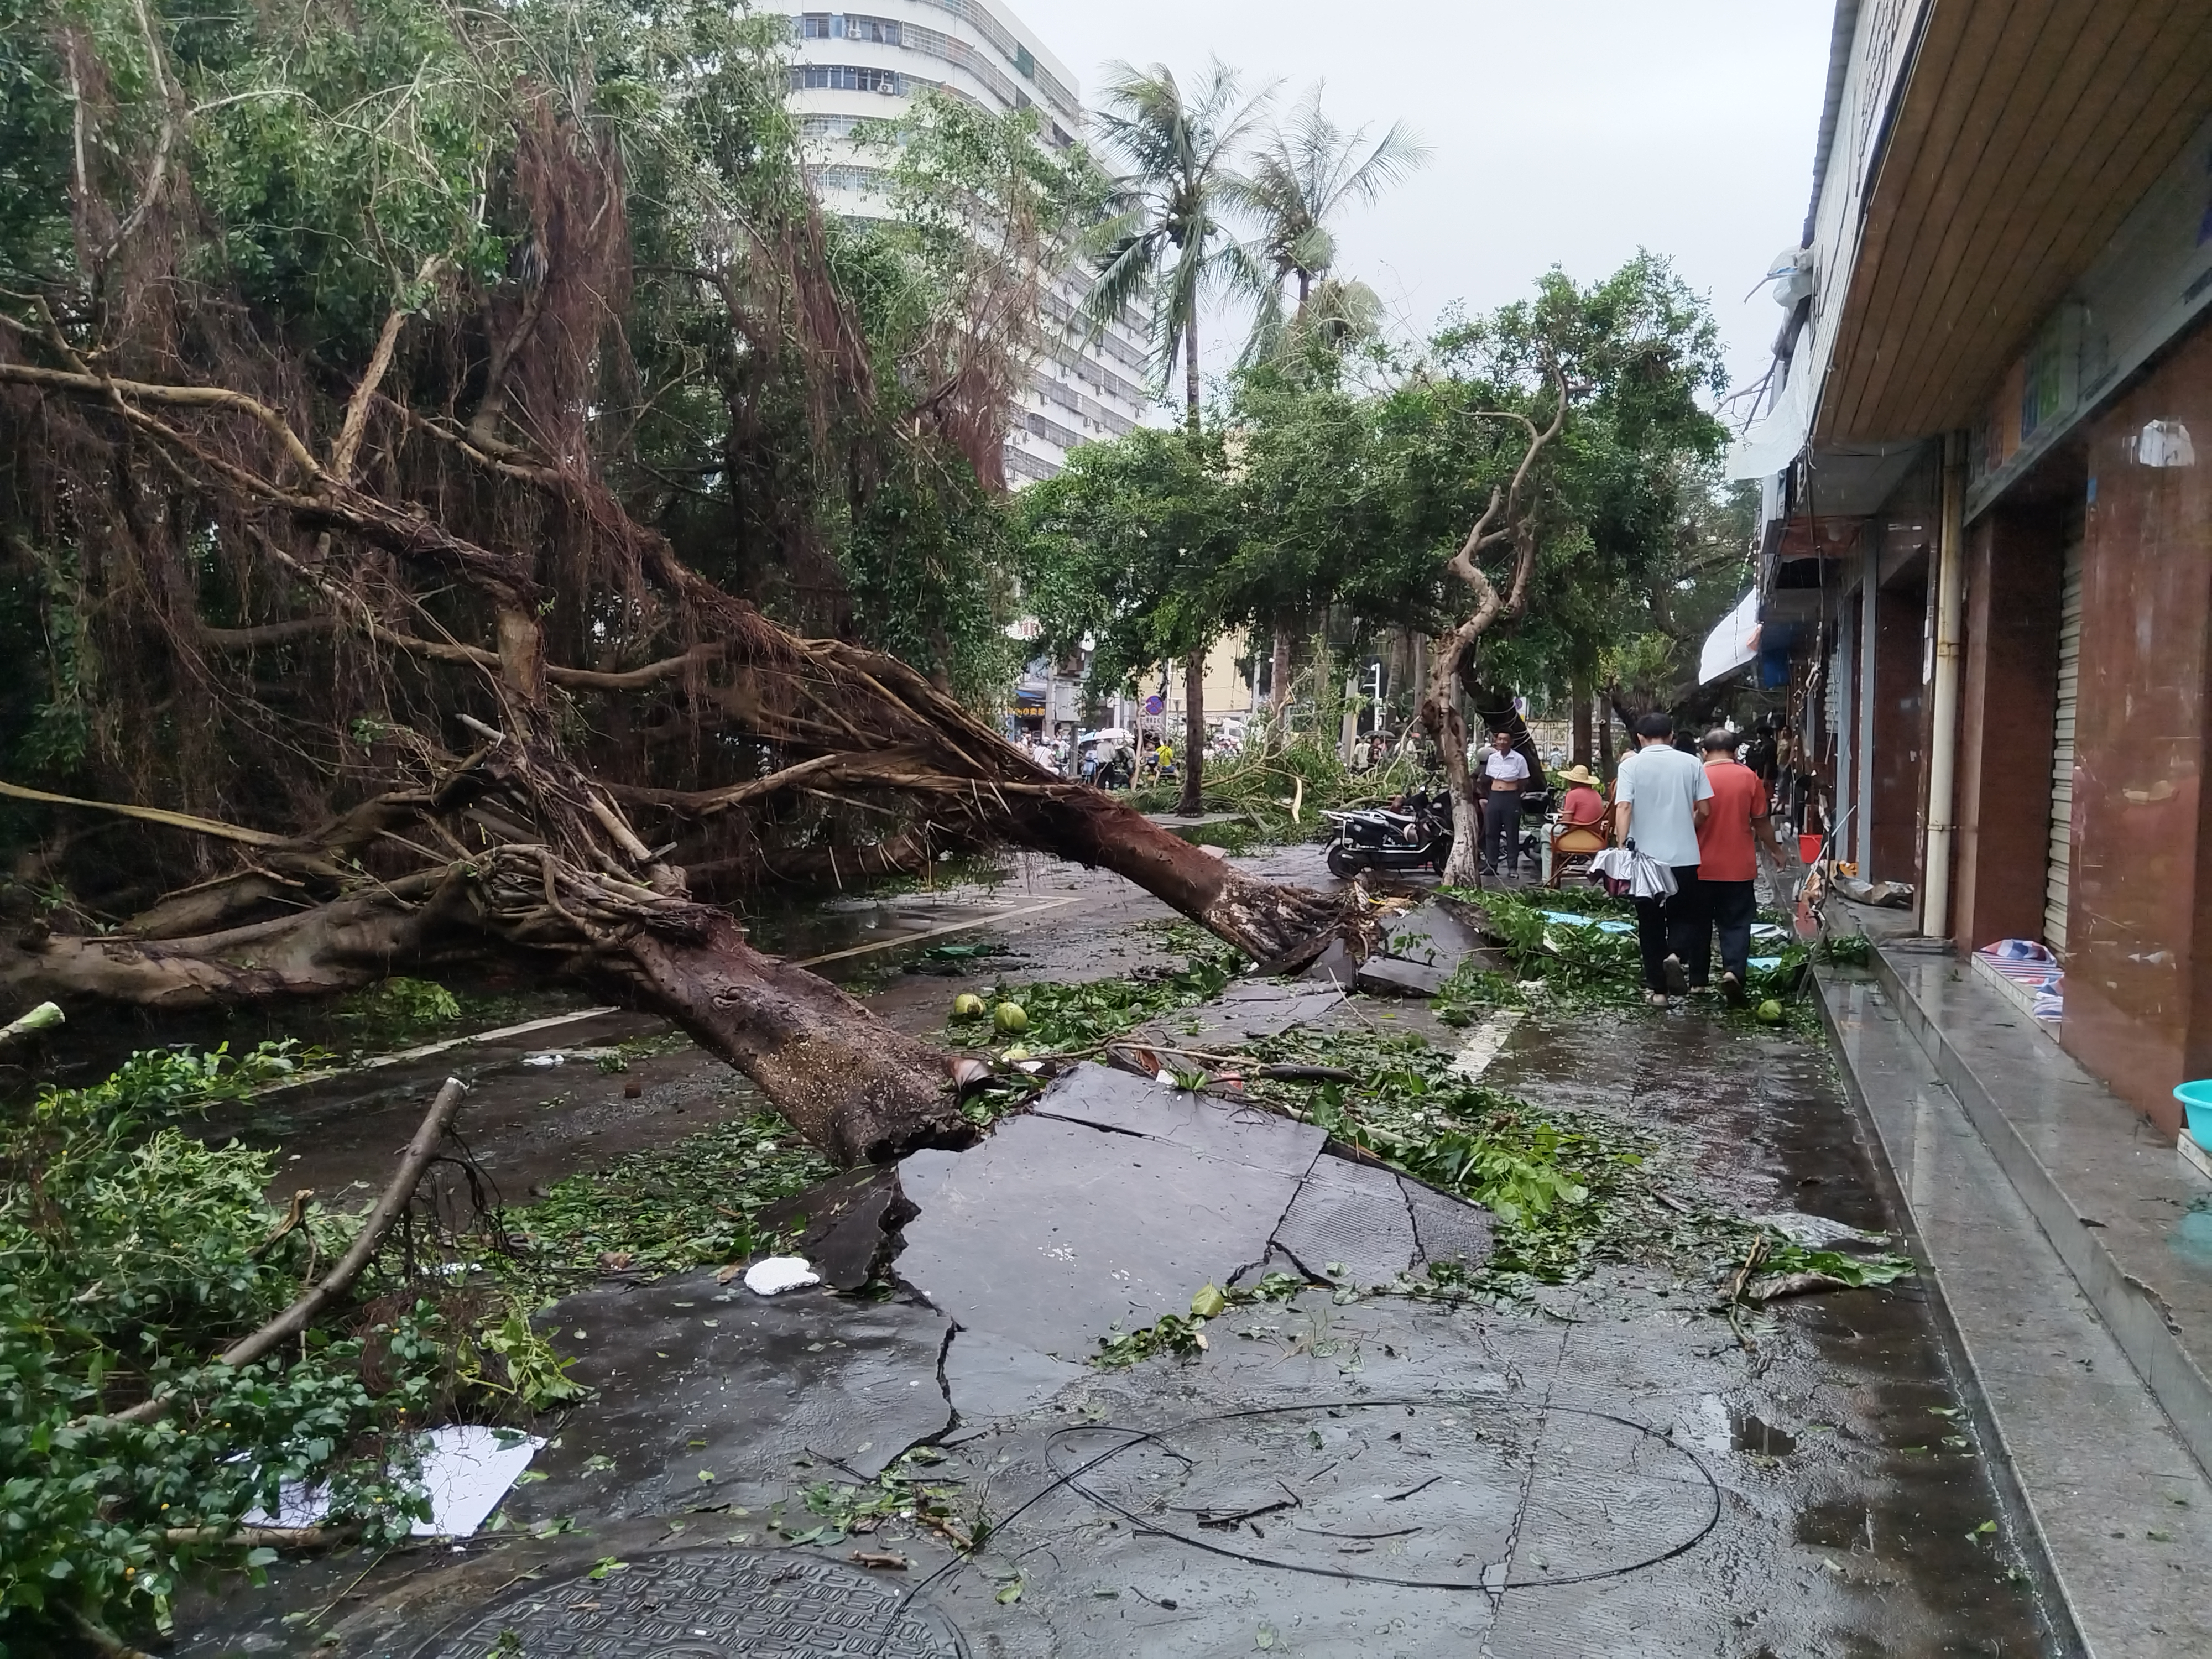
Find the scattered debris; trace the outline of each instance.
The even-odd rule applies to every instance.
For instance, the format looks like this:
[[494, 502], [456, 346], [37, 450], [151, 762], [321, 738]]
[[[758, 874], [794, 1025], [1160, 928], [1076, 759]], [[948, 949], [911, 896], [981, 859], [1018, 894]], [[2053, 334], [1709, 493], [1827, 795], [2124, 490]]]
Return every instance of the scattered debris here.
[[[467, 1537], [474, 1535], [528, 1468], [536, 1452], [545, 1445], [544, 1438], [488, 1425], [455, 1425], [434, 1427], [418, 1439], [419, 1478], [428, 1498], [428, 1516], [415, 1520], [410, 1529], [415, 1537]], [[320, 1529], [331, 1509], [330, 1487], [289, 1482], [282, 1489], [276, 1510], [252, 1510], [241, 1518], [245, 1527], [307, 1533]]]
[[813, 1271], [805, 1258], [795, 1256], [769, 1256], [744, 1269], [742, 1279], [747, 1289], [760, 1296], [770, 1297], [792, 1290], [822, 1283], [821, 1276]]
[[794, 1259], [803, 1260], [830, 1289], [850, 1292], [885, 1276], [901, 1243], [899, 1230], [919, 1212], [902, 1190], [896, 1166], [865, 1166], [840, 1175], [803, 1193], [775, 1200], [760, 1210], [754, 1220], [762, 1231], [790, 1240]]

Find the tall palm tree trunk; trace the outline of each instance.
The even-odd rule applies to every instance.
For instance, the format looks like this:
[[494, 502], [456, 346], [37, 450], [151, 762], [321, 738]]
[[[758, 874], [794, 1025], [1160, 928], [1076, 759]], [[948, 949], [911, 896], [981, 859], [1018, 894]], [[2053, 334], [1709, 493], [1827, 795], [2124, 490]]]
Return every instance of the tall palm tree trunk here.
[[[1205, 648], [1200, 645], [1191, 649], [1185, 657], [1185, 700], [1184, 763], [1177, 812], [1187, 817], [1202, 814], [1202, 781], [1206, 730], [1204, 714]], [[1194, 447], [1201, 436], [1201, 392], [1197, 320], [1194, 313], [1184, 328], [1184, 348], [1188, 431]]]
[[1200, 367], [1200, 349], [1196, 322], [1194, 317], [1184, 330], [1184, 347], [1187, 415], [1187, 429], [1194, 441], [1200, 434], [1201, 386]]
[[1204, 714], [1204, 683], [1206, 653], [1203, 648], [1194, 648], [1187, 653], [1184, 662], [1186, 715], [1183, 743], [1185, 757], [1177, 813], [1186, 816], [1198, 816], [1203, 811], [1201, 794], [1206, 731]]

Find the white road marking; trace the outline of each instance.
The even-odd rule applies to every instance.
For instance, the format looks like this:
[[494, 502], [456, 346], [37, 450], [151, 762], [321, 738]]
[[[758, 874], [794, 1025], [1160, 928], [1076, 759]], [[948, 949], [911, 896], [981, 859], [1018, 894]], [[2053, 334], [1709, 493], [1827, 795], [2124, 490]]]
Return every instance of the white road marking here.
[[1471, 1083], [1478, 1079], [1502, 1051], [1516, 1026], [1523, 1019], [1524, 1014], [1517, 1011], [1502, 1011], [1492, 1015], [1476, 1030], [1449, 1066], [1449, 1073]]

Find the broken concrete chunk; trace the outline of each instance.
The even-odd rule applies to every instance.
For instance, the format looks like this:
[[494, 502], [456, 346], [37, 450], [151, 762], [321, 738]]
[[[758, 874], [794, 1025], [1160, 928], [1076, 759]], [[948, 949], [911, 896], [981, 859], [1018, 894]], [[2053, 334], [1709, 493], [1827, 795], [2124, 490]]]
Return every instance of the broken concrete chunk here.
[[918, 1212], [902, 1188], [900, 1169], [896, 1166], [869, 1166], [848, 1171], [806, 1191], [767, 1206], [760, 1213], [757, 1223], [762, 1231], [797, 1235], [795, 1246], [826, 1284], [847, 1292], [886, 1273], [899, 1247], [899, 1230]]
[[1397, 1177], [1411, 1213], [1418, 1245], [1417, 1269], [1434, 1261], [1454, 1261], [1477, 1267], [1490, 1258], [1493, 1242], [1492, 1219], [1488, 1211], [1465, 1202], [1405, 1176]]
[[1425, 997], [1434, 997], [1450, 976], [1451, 968], [1377, 955], [1359, 966], [1356, 981], [1358, 988], [1370, 994]]
[[1387, 1284], [1411, 1270], [1419, 1249], [1407, 1200], [1394, 1172], [1325, 1155], [1317, 1159], [1271, 1242], [1310, 1275], [1362, 1287]]

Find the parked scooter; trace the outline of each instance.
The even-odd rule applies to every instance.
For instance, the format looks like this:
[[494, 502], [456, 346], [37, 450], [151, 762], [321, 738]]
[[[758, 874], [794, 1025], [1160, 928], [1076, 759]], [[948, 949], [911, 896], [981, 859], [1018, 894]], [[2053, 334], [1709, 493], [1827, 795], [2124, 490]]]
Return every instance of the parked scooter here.
[[1350, 879], [1367, 869], [1407, 870], [1427, 868], [1442, 872], [1454, 843], [1449, 799], [1440, 792], [1416, 792], [1406, 798], [1404, 811], [1380, 808], [1328, 811], [1322, 816], [1334, 824], [1335, 834], [1326, 850], [1328, 869], [1340, 879]]

